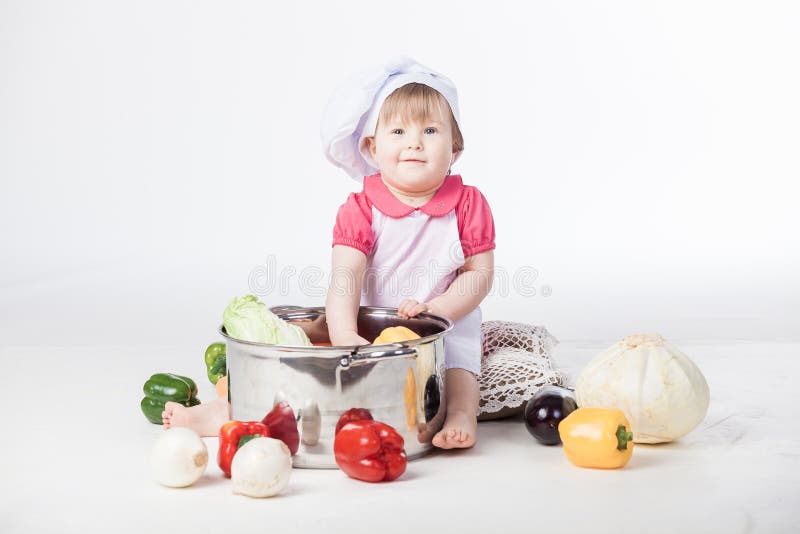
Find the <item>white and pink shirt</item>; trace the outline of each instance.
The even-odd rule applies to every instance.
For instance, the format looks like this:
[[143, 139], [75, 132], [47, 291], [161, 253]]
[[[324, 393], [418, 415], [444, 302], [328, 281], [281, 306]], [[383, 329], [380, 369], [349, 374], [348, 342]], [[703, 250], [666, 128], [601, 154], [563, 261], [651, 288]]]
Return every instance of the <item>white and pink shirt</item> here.
[[[463, 185], [460, 175], [448, 176], [429, 202], [418, 208], [404, 204], [392, 194], [382, 180], [380, 174], [364, 177], [364, 186], [361, 192], [351, 194], [339, 210], [333, 233], [333, 245], [345, 245], [361, 251], [367, 256], [367, 269], [363, 285], [361, 304], [367, 306], [397, 307], [405, 299], [427, 302], [445, 292], [457, 275], [458, 269], [464, 265], [466, 258], [495, 248], [495, 230], [491, 211], [486, 200], [476, 187]], [[480, 376], [481, 341], [480, 336], [481, 313], [479, 307], [457, 322], [445, 339], [445, 368], [464, 368]]]

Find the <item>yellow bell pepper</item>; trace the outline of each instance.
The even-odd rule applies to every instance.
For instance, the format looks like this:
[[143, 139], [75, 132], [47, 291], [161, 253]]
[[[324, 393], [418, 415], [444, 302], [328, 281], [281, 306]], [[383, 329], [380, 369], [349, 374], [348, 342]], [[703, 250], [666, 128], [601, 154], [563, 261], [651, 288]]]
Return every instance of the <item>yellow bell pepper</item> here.
[[[404, 391], [404, 397], [408, 427], [412, 428], [416, 426], [416, 383], [413, 370], [409, 368], [406, 375]], [[411, 340], [421, 338], [414, 331], [402, 326], [384, 328], [372, 344], [387, 344]]]
[[397, 326], [395, 327], [389, 327], [384, 329], [374, 341], [373, 344], [385, 344], [411, 340], [420, 338], [421, 337], [408, 328], [401, 326]]
[[409, 428], [416, 428], [416, 408], [417, 402], [416, 383], [413, 369], [409, 368], [407, 371], [404, 390], [404, 398], [407, 420], [407, 424]]
[[633, 434], [629, 431], [630, 424], [621, 410], [598, 408], [579, 408], [566, 417], [559, 425], [558, 429], [566, 456], [575, 466], [605, 469], [621, 468], [627, 464], [633, 454]]

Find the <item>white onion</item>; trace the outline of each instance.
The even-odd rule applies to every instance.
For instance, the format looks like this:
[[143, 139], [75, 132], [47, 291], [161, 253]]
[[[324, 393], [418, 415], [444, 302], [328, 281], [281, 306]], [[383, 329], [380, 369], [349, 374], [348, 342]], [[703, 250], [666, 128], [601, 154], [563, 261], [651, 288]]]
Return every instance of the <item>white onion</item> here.
[[318, 444], [321, 430], [321, 415], [317, 403], [312, 399], [307, 399], [301, 416], [302, 443], [309, 446], [314, 446]]
[[208, 460], [208, 454], [206, 445], [197, 433], [187, 428], [179, 427], [174, 427], [167, 430], [158, 438], [153, 447], [151, 455], [151, 463], [154, 477], [161, 484], [170, 487], [184, 487], [192, 485], [201, 477], [207, 466]]
[[236, 452], [231, 465], [232, 492], [252, 497], [270, 497], [281, 491], [288, 483], [290, 477], [292, 466], [291, 454], [287, 446], [282, 441], [272, 438], [261, 437], [250, 440]]

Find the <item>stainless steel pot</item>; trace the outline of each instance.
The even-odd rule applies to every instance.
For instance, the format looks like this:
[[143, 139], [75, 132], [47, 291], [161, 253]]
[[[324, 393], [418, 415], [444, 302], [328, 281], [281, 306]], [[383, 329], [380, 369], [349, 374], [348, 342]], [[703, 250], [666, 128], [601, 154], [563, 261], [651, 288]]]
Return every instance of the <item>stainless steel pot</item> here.
[[[294, 467], [321, 468], [336, 468], [333, 451], [334, 431], [340, 416], [350, 408], [367, 408], [375, 419], [391, 425], [403, 436], [408, 459], [413, 460], [432, 450], [431, 439], [443, 424], [446, 410], [444, 384], [444, 337], [452, 327], [450, 320], [431, 314], [421, 314], [415, 318], [401, 319], [393, 308], [361, 307], [358, 316], [358, 332], [365, 339], [374, 339], [387, 326], [405, 326], [420, 335], [420, 339], [389, 344], [354, 347], [336, 346], [281, 346], [237, 340], [227, 335], [223, 325], [219, 330], [226, 339], [229, 398], [234, 420], [261, 420], [276, 403], [282, 400], [289, 403], [297, 416], [301, 442], [298, 453], [292, 458]], [[279, 317], [304, 329], [314, 345], [329, 343], [324, 308], [277, 307], [272, 309]]]

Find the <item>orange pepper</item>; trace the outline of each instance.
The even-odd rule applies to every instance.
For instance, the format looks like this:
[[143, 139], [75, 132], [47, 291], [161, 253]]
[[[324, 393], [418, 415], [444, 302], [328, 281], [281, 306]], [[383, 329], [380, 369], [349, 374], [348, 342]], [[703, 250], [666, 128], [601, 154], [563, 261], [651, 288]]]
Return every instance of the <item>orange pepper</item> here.
[[607, 469], [621, 468], [627, 464], [633, 454], [633, 434], [629, 431], [630, 424], [621, 410], [598, 408], [579, 408], [560, 422], [558, 429], [563, 445], [563, 449], [570, 462], [580, 467]]
[[227, 379], [227, 375], [219, 378], [215, 386], [217, 396], [220, 398], [223, 398], [227, 399], [228, 395]]

